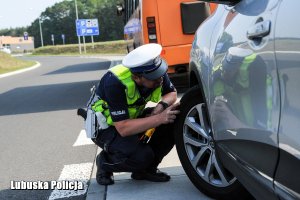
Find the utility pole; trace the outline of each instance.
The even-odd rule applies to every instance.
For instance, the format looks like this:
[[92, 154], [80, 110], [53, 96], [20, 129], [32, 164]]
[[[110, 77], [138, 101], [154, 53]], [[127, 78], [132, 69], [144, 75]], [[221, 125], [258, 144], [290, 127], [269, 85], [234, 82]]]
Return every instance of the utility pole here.
[[39, 16], [39, 26], [40, 30], [41, 44], [42, 48], [44, 46], [43, 41], [43, 36], [42, 31], [41, 20]]
[[[76, 20], [78, 20], [79, 19], [78, 14], [77, 1], [78, 0], [75, 0], [75, 6], [76, 16]], [[78, 36], [78, 40], [79, 50], [80, 55], [81, 53], [81, 45], [80, 36]]]

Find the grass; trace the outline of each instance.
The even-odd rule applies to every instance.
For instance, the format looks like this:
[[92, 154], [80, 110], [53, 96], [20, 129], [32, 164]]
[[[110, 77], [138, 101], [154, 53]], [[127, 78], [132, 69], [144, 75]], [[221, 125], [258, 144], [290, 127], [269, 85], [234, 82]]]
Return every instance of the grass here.
[[[116, 41], [98, 42], [93, 44], [89, 43], [86, 44], [86, 50], [87, 54], [127, 54], [126, 46], [126, 42], [124, 40], [120, 40]], [[20, 69], [26, 68], [34, 65], [37, 62], [31, 61], [27, 61], [21, 60], [10, 55], [2, 52], [0, 52], [0, 74], [14, 71]], [[64, 45], [46, 46], [35, 49], [32, 53], [32, 55], [79, 55], [79, 51], [78, 44], [67, 44], [69, 45]], [[85, 55], [83, 47], [82, 43], [82, 55]]]
[[3, 52], [0, 52], [0, 74], [2, 74], [18, 70], [19, 69], [21, 69], [33, 66], [33, 65], [37, 63], [33, 61], [27, 61], [21, 60], [11, 56], [10, 54], [7, 54]]
[[[93, 44], [91, 43], [86, 43], [86, 50], [87, 54], [125, 54], [127, 53], [126, 46], [126, 42], [123, 40], [119, 40], [117, 41], [97, 42]], [[79, 49], [78, 44], [70, 44], [66, 45], [62, 45], [48, 46], [38, 48], [33, 51], [33, 55], [75, 55], [79, 54]], [[82, 52], [82, 54], [85, 54], [83, 44], [81, 44]]]

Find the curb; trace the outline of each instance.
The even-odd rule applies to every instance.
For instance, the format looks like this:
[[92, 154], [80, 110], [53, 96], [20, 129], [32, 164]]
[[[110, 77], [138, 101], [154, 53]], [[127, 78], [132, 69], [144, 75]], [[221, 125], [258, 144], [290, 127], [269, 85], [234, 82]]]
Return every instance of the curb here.
[[3, 74], [0, 75], [0, 78], [2, 78], [10, 76], [21, 73], [35, 69], [39, 67], [40, 67], [41, 64], [39, 62], [35, 61], [37, 64], [36, 64], [31, 67], [27, 67], [29, 68], [22, 69], [15, 71]]
[[93, 166], [92, 174], [91, 175], [90, 182], [86, 195], [86, 200], [97, 200], [101, 199], [105, 200], [106, 198], [107, 186], [103, 186], [98, 184], [96, 181], [96, 173], [97, 169], [96, 162], [96, 157], [101, 151], [101, 150], [98, 146], [97, 149]]

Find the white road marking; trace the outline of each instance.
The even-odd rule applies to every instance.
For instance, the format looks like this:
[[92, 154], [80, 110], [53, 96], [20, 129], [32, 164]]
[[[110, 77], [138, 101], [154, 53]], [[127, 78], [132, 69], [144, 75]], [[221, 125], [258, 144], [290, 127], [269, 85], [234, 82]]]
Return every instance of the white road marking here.
[[83, 189], [81, 190], [71, 190], [57, 189], [53, 190], [48, 200], [52, 200], [56, 199], [82, 195], [86, 193], [88, 186], [87, 184], [90, 178], [92, 169], [93, 163], [83, 163], [79, 164], [65, 165], [57, 182], [63, 181], [74, 182], [76, 181], [83, 184]]
[[77, 146], [88, 145], [94, 144], [91, 139], [90, 139], [86, 137], [86, 133], [85, 130], [81, 130], [81, 131], [76, 141], [73, 145], [73, 147]]

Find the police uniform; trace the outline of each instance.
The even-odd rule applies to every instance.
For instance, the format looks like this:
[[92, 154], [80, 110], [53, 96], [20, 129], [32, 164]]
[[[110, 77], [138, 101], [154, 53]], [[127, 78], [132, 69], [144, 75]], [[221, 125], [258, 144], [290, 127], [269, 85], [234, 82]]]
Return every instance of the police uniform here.
[[[101, 79], [96, 92], [101, 100], [101, 111], [104, 115], [109, 126], [108, 128], [98, 132], [97, 136], [93, 141], [104, 150], [98, 156], [96, 161], [98, 169], [96, 178], [99, 184], [106, 184], [100, 179], [106, 176], [112, 175], [112, 172], [133, 172], [132, 178], [137, 179], [142, 179], [146, 177], [139, 176], [139, 173], [151, 173], [156, 175], [157, 166], [162, 161], [163, 157], [167, 155], [174, 146], [174, 138], [172, 128], [172, 124], [162, 125], [157, 127], [149, 143], [145, 144], [140, 141], [140, 138], [143, 133], [125, 137], [120, 135], [114, 126], [114, 122], [130, 119], [145, 117], [151, 110], [145, 110], [146, 103], [150, 101], [158, 103], [163, 95], [176, 91], [167, 74], [167, 65], [165, 61], [160, 58], [161, 46], [157, 44], [148, 44], [137, 48], [124, 57], [122, 64], [111, 68]], [[152, 89], [137, 85], [132, 78], [132, 73], [141, 75], [149, 80], [154, 80], [163, 77], [163, 85]], [[159, 181], [161, 180], [154, 177], [153, 181]], [[107, 184], [112, 184], [109, 180]]]

